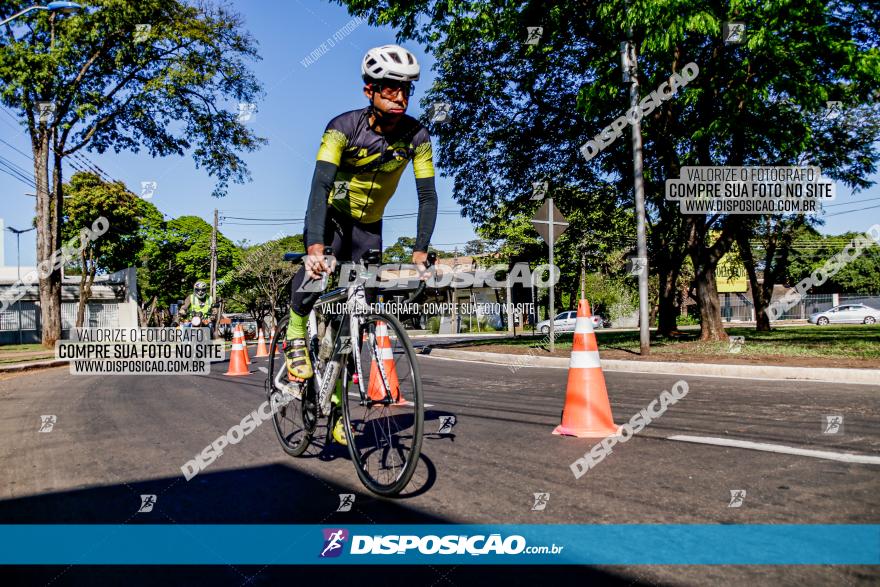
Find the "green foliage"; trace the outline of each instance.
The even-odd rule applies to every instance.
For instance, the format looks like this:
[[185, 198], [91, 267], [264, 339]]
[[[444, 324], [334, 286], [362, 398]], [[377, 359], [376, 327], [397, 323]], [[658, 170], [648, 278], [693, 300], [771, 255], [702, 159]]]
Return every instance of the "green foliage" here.
[[[850, 232], [835, 236], [823, 236], [811, 228], [800, 232], [793, 242], [790, 262], [786, 279], [787, 285], [792, 286], [803, 279], [809, 277], [813, 271], [824, 266], [829, 259], [843, 250], [855, 238], [861, 233]], [[839, 271], [820, 286], [813, 288], [810, 293], [830, 293], [877, 294], [880, 290], [880, 247], [875, 245], [862, 250], [861, 255], [853, 261], [846, 263]]]
[[241, 252], [240, 260], [231, 271], [225, 274], [218, 284], [221, 295], [228, 300], [230, 309], [250, 312], [258, 322], [270, 314], [280, 317], [282, 310], [286, 310], [289, 293], [289, 284], [298, 266], [283, 259], [284, 253], [302, 251], [304, 247], [301, 234], [284, 237], [248, 247]]
[[433, 334], [438, 334], [440, 327], [440, 316], [433, 316], [428, 319], [427, 325], [427, 329]]
[[633, 290], [632, 279], [627, 280], [623, 277], [610, 277], [597, 273], [587, 273], [585, 280], [585, 297], [590, 302], [593, 312], [613, 321], [630, 314], [638, 308], [637, 292]]
[[89, 173], [76, 173], [65, 189], [66, 197], [62, 229], [62, 239], [65, 243], [78, 238], [82, 228], [90, 228], [99, 217], [107, 218], [108, 231], [96, 239], [89, 241], [78, 260], [79, 269], [90, 275], [115, 271], [135, 265], [138, 253], [143, 245], [143, 235], [140, 229], [141, 212], [140, 199], [129, 191], [121, 182], [105, 183], [97, 175]]
[[[142, 280], [142, 298], [147, 301], [155, 295], [162, 306], [173, 303], [191, 293], [196, 280], [210, 280], [210, 258], [212, 226], [202, 219], [194, 216], [184, 216], [164, 222], [159, 221], [151, 209], [151, 221], [146, 227], [146, 243], [141, 253], [141, 270], [138, 277]], [[217, 274], [223, 276], [239, 263], [240, 251], [232, 242], [218, 231], [217, 244], [218, 267]]]
[[699, 325], [700, 323], [699, 318], [695, 316], [688, 314], [689, 315], [679, 316], [677, 321], [679, 325]]
[[412, 259], [412, 255], [415, 244], [415, 238], [411, 237], [401, 236], [394, 244], [386, 248], [383, 254], [383, 263], [410, 263]]
[[[81, 0], [86, 9], [72, 17], [54, 18], [44, 11], [29, 14], [6, 29], [0, 48], [0, 102], [24, 114], [34, 144], [54, 127], [53, 150], [65, 156], [86, 146], [98, 152], [145, 149], [151, 156], [182, 155], [189, 150], [197, 164], [218, 180], [214, 193], [221, 196], [229, 180], [240, 182], [248, 178], [247, 168], [237, 152], [254, 150], [264, 142], [237, 120], [236, 102], [254, 102], [261, 94], [261, 87], [246, 65], [257, 58], [255, 41], [242, 29], [243, 20], [226, 6], [206, 2], [192, 3], [176, 0]], [[40, 124], [35, 113], [36, 101], [52, 101], [57, 107], [49, 123]], [[9, 15], [32, 3], [15, 0], [4, 2], [0, 15]], [[145, 40], [134, 34], [138, 24], [152, 26]]]
[[[544, 258], [536, 240], [528, 239], [527, 220], [536, 205], [529, 200], [533, 181], [547, 180], [554, 187], [557, 205], [567, 216], [583, 210], [582, 230], [559, 240], [585, 238], [588, 251], [599, 242], [614, 250], [630, 246], [617, 235], [632, 236], [632, 158], [628, 124], [621, 137], [588, 162], [578, 149], [627, 110], [629, 97], [621, 80], [619, 46], [631, 26], [638, 56], [642, 98], [691, 61], [699, 66], [699, 75], [641, 121], [651, 265], [668, 283], [688, 253], [695, 257], [694, 270], [699, 288], [746, 221], [738, 216], [684, 216], [664, 196], [665, 180], [677, 177], [684, 165], [818, 165], [826, 175], [858, 189], [868, 187], [878, 159], [880, 110], [870, 97], [880, 81], [878, 50], [878, 12], [866, 3], [846, 1], [707, 3], [694, 0], [602, 0], [588, 4], [573, 0], [520, 3], [501, 0], [390, 2], [336, 0], [371, 23], [395, 26], [400, 41], [411, 39], [425, 45], [436, 59], [437, 78], [422, 103], [449, 102], [452, 116], [441, 124], [427, 123], [437, 140], [439, 167], [454, 178], [454, 195], [468, 218], [487, 231], [486, 238], [502, 238], [518, 228], [519, 252], [532, 261]], [[720, 36], [724, 20], [745, 20], [749, 40], [744, 46], [725, 46]], [[570, 288], [578, 258], [570, 251], [559, 255], [563, 265], [563, 287]], [[823, 115], [826, 100], [842, 100], [845, 110], [840, 118], [828, 121]], [[525, 45], [526, 26], [543, 26], [543, 34], [537, 45]], [[710, 230], [727, 227], [720, 238], [710, 238]], [[717, 311], [710, 320], [721, 325]]]

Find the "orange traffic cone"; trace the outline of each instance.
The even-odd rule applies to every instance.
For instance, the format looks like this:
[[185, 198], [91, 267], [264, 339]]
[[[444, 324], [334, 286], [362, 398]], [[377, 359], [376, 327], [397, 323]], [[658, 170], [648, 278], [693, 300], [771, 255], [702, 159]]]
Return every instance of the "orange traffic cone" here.
[[245, 364], [249, 366], [251, 362], [250, 360], [247, 342], [243, 330], [239, 324], [239, 332], [241, 336], [241, 341], [244, 353]]
[[228, 371], [224, 374], [230, 376], [235, 376], [250, 375], [245, 358], [247, 355], [243, 342], [243, 334], [239, 326], [234, 331]]
[[565, 405], [561, 425], [554, 429], [553, 434], [574, 436], [582, 438], [595, 437], [603, 437], [617, 434], [619, 428], [614, 424], [603, 373], [600, 364], [597, 342], [590, 318], [591, 314], [588, 300], [582, 299], [578, 303], [577, 317], [570, 362]]
[[[388, 337], [386, 323], [377, 320], [375, 328], [376, 340], [380, 361], [382, 359], [384, 369], [390, 388], [390, 394], [395, 403], [401, 404], [406, 403], [399, 391], [399, 383], [394, 362], [390, 338]], [[382, 401], [386, 396], [386, 390], [376, 361], [373, 361], [371, 368], [368, 389], [368, 396], [375, 401]]]
[[254, 358], [265, 357], [270, 355], [267, 348], [262, 329], [259, 329], [257, 350]]

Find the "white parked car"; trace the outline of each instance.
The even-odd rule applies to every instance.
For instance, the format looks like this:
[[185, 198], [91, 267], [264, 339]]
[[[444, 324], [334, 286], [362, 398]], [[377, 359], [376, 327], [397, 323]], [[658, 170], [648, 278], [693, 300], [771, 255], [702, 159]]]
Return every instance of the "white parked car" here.
[[[555, 332], [573, 332], [575, 328], [577, 313], [576, 311], [566, 311], [558, 314], [554, 320], [554, 328]], [[542, 334], [550, 334], [550, 320], [544, 320], [536, 324], [536, 330]], [[603, 320], [601, 316], [595, 315], [590, 317], [594, 329], [602, 328], [603, 324]]]
[[821, 326], [833, 323], [846, 323], [875, 324], [880, 318], [880, 310], [858, 303], [860, 304], [843, 304], [822, 312], [813, 313], [809, 317], [808, 322]]

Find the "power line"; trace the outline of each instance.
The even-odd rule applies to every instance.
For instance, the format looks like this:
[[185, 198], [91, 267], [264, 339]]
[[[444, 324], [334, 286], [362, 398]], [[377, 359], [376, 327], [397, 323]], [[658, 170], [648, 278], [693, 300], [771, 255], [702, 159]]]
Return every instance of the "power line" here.
[[[100, 167], [83, 153], [73, 153], [66, 157], [69, 165], [76, 171], [96, 174], [102, 181], [107, 182], [114, 183], [118, 181]], [[0, 142], [2, 142], [30, 160], [32, 160], [32, 155], [23, 152], [4, 140], [0, 139]], [[13, 120], [17, 123], [19, 122], [18, 118], [6, 108], [2, 107], [1, 109]], [[21, 129], [22, 133], [26, 134], [26, 129]]]
[[880, 205], [876, 205], [867, 207], [846, 211], [828, 215], [825, 217], [831, 217], [839, 215], [848, 214], [852, 213], [871, 209], [880, 208]]
[[248, 217], [226, 216], [220, 216], [220, 220], [224, 220], [228, 219], [237, 220], [255, 221], [262, 222], [279, 222], [288, 221], [297, 222], [301, 222], [304, 220], [301, 218], [254, 218]]
[[868, 198], [860, 200], [854, 200], [849, 202], [845, 202], [830, 204], [823, 204], [822, 207], [824, 208], [838, 206], [843, 206], [870, 201], [880, 200], [880, 197], [871, 197], [873, 198]]
[[0, 138], [0, 142], [8, 146], [15, 151], [22, 155], [29, 160], [32, 161], [32, 155], [30, 155], [22, 151], [10, 143]]
[[0, 155], [0, 170], [8, 175], [9, 175], [28, 186], [35, 189], [36, 185], [32, 177], [23, 169], [13, 162]]

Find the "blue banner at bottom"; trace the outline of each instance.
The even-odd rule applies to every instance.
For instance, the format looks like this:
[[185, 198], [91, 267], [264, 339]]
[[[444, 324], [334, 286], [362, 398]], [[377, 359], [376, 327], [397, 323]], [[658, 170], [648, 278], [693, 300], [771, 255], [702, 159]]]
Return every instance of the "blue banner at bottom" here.
[[817, 565], [821, 564], [880, 565], [880, 525], [449, 525], [0, 525], [0, 564], [80, 564], [125, 565], [236, 564], [240, 565], [293, 564], [474, 564], [729, 565]]

